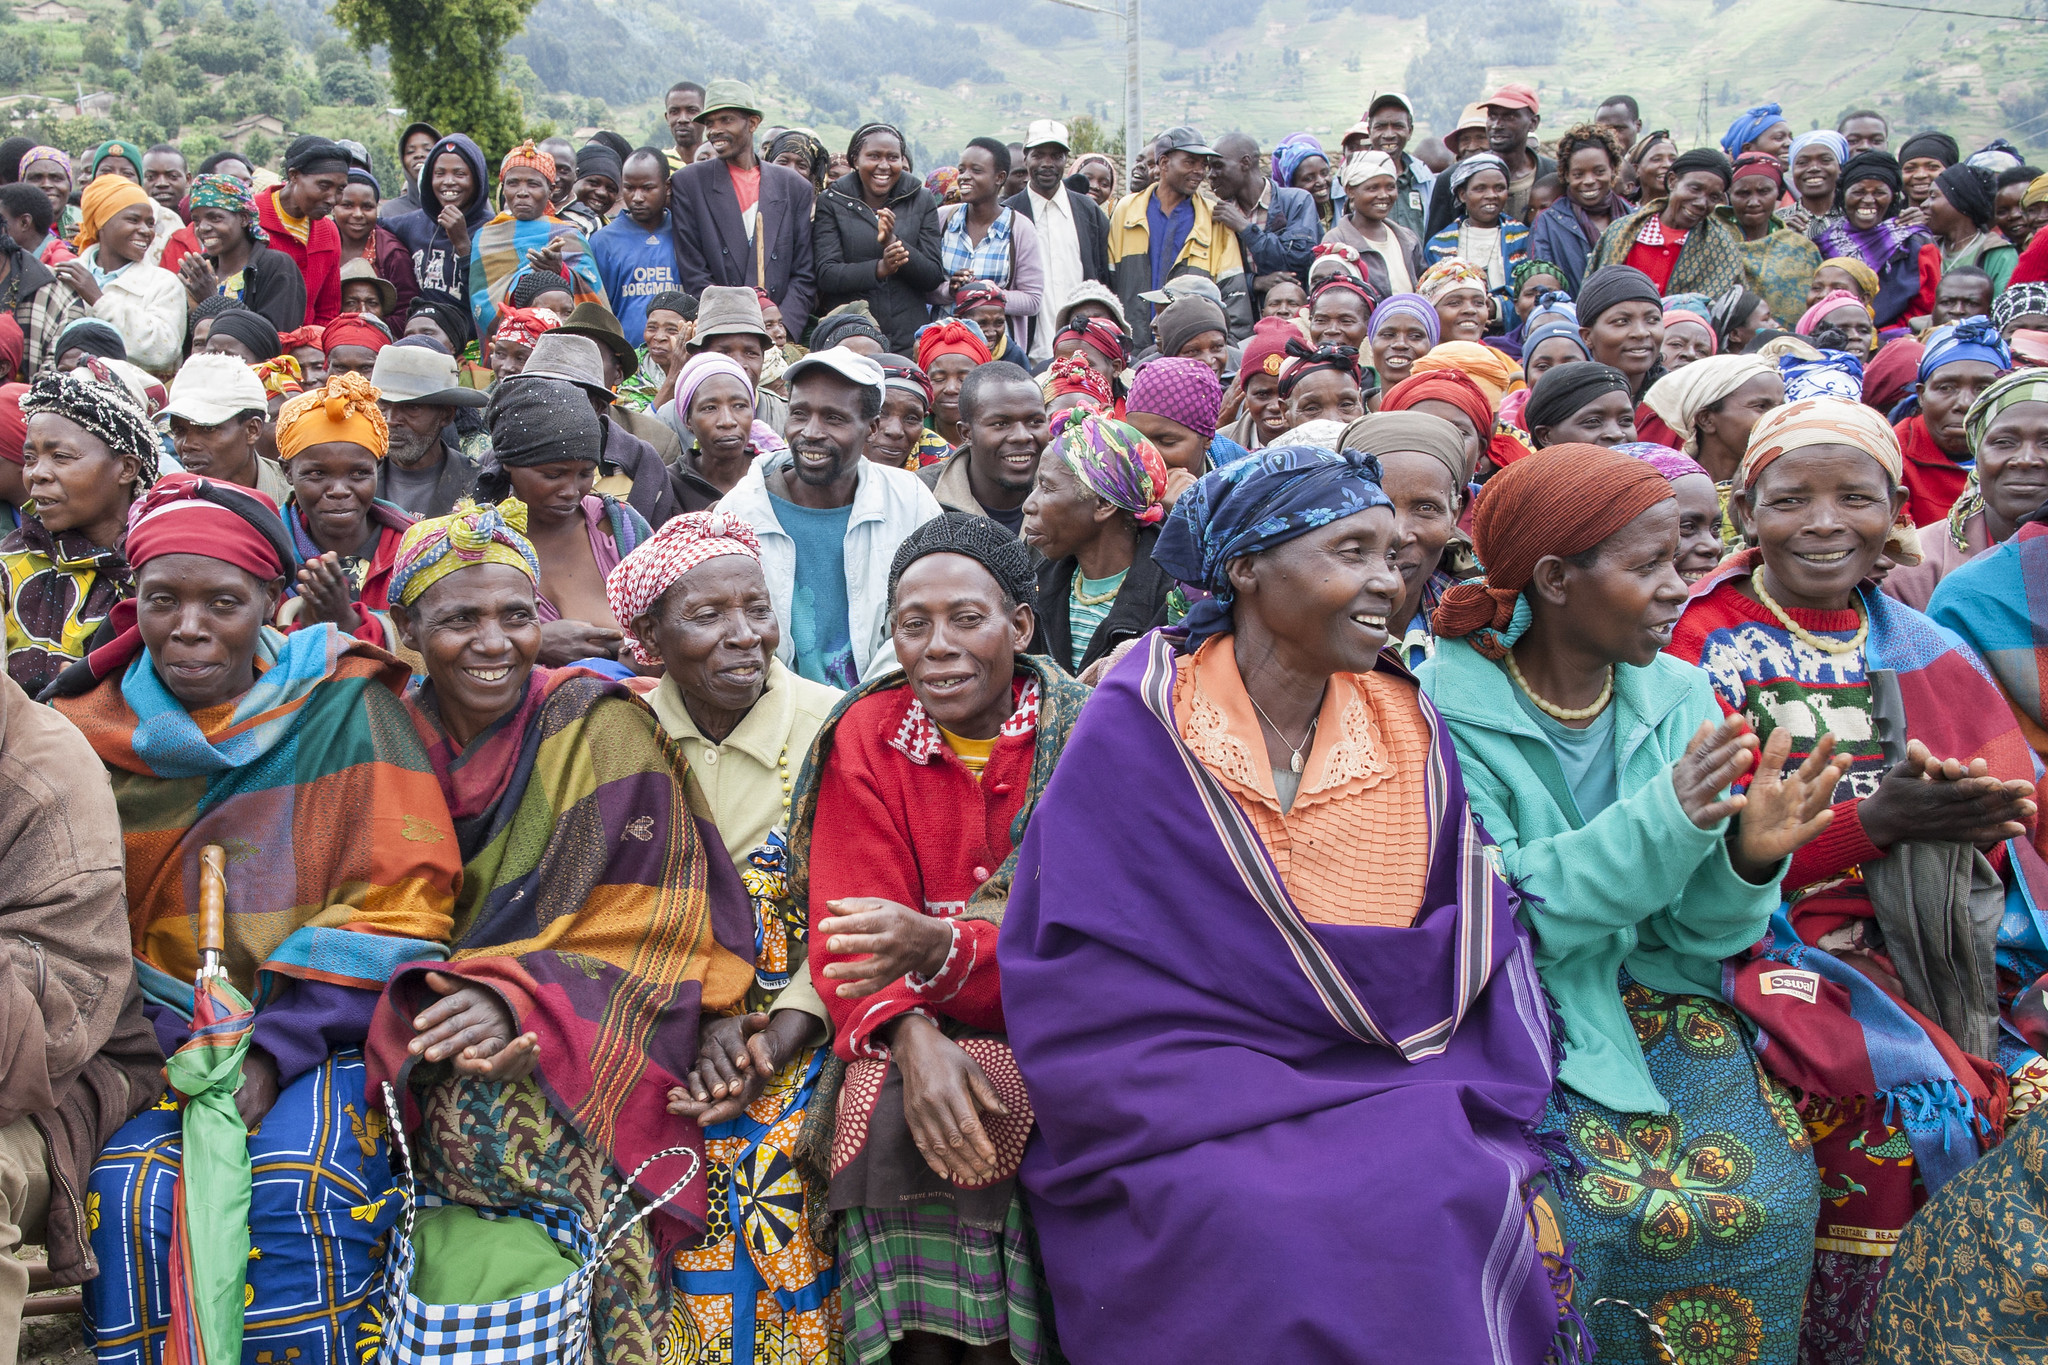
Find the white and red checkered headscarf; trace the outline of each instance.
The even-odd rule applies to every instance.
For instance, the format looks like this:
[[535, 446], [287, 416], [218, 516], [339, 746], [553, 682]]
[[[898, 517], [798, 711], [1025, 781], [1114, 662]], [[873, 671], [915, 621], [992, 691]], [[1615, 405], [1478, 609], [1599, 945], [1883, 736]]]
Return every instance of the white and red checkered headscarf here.
[[693, 568], [710, 559], [727, 555], [742, 555], [758, 561], [761, 547], [753, 527], [739, 517], [714, 509], [680, 515], [665, 523], [652, 537], [628, 554], [606, 577], [607, 600], [636, 659], [651, 666], [661, 662], [633, 632], [633, 621], [646, 614], [674, 583]]

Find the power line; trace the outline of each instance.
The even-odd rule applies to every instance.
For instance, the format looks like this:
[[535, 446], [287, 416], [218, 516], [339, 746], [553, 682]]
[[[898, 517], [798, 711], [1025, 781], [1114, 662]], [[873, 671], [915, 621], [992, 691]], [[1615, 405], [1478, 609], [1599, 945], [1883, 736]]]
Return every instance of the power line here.
[[1976, 11], [1936, 8], [1890, 2], [1890, 0], [1831, 0], [1836, 3], [1893, 9], [1931, 16], [1972, 17], [2015, 22], [2029, 22], [2039, 24], [2048, 24], [2048, 18], [2011, 14], [1998, 14]]

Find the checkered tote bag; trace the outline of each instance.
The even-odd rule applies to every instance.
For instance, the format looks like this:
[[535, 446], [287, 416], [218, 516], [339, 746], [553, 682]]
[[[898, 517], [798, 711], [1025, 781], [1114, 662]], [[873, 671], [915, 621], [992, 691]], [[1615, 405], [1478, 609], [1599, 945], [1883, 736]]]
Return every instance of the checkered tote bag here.
[[[391, 1139], [405, 1161], [396, 1168], [399, 1192], [405, 1200], [387, 1270], [386, 1321], [379, 1360], [385, 1365], [501, 1365], [545, 1359], [559, 1365], [589, 1365], [592, 1278], [615, 1243], [637, 1224], [676, 1197], [696, 1175], [700, 1158], [687, 1147], [670, 1148], [650, 1156], [603, 1212], [598, 1229], [588, 1229], [578, 1211], [537, 1205], [477, 1212], [485, 1218], [524, 1217], [539, 1224], [559, 1245], [581, 1257], [582, 1265], [557, 1286], [489, 1304], [440, 1305], [423, 1302], [409, 1291], [417, 1256], [412, 1237], [416, 1208], [448, 1202], [414, 1187], [402, 1115], [390, 1082], [383, 1085], [385, 1105], [391, 1116]], [[645, 1208], [636, 1211], [600, 1241], [641, 1173], [655, 1161], [678, 1155], [690, 1157], [687, 1173]]]

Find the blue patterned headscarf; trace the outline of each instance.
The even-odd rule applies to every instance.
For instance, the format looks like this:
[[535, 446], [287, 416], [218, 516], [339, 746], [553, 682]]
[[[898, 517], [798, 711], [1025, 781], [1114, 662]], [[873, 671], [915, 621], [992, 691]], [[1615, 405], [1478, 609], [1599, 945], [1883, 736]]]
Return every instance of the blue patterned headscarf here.
[[1749, 108], [1736, 118], [1720, 141], [1721, 147], [1732, 160], [1742, 149], [1774, 125], [1785, 121], [1781, 106], [1775, 102]]
[[1808, 361], [1790, 354], [1779, 357], [1778, 364], [1788, 404], [1809, 398], [1832, 397], [1860, 403], [1862, 394], [1863, 364], [1853, 356], [1841, 351], [1822, 350], [1818, 360]]
[[1276, 145], [1271, 158], [1272, 175], [1275, 182], [1285, 187], [1292, 187], [1293, 176], [1303, 162], [1312, 157], [1329, 158], [1319, 141], [1312, 133], [1298, 132], [1289, 135]]
[[1381, 467], [1376, 457], [1352, 449], [1338, 453], [1310, 445], [1264, 448], [1249, 458], [1211, 471], [1181, 495], [1157, 540], [1152, 556], [1161, 568], [1183, 583], [1206, 590], [1210, 597], [1193, 605], [1183, 623], [1193, 645], [1232, 628], [1234, 597], [1227, 570], [1230, 561], [1274, 548], [1331, 523], [1392, 502], [1381, 489]]
[[2002, 372], [2012, 368], [2013, 361], [2009, 350], [1990, 320], [1980, 315], [1932, 329], [1925, 337], [1923, 351], [1918, 368], [1918, 381], [1924, 385], [1940, 367], [1960, 361], [1973, 360], [1989, 363]]

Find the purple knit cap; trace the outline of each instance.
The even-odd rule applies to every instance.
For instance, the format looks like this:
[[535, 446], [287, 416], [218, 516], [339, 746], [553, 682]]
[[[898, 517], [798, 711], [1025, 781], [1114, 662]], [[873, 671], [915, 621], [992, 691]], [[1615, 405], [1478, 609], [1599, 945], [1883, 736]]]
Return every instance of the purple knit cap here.
[[1368, 336], [1375, 334], [1381, 321], [1392, 316], [1408, 316], [1418, 321], [1425, 331], [1432, 347], [1440, 342], [1440, 319], [1434, 305], [1421, 295], [1413, 293], [1394, 293], [1382, 300], [1372, 312], [1368, 327]]
[[1147, 362], [1136, 371], [1126, 403], [1126, 414], [1143, 412], [1162, 416], [1192, 430], [1204, 441], [1212, 439], [1217, 431], [1222, 392], [1220, 380], [1212, 366], [1203, 361], [1184, 357], [1165, 357]]
[[1678, 450], [1653, 442], [1632, 442], [1616, 445], [1613, 449], [1649, 464], [1669, 482], [1694, 474], [1708, 475], [1704, 467]]

